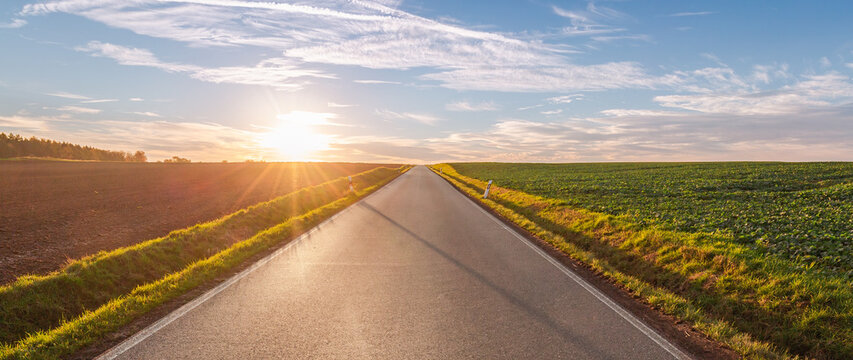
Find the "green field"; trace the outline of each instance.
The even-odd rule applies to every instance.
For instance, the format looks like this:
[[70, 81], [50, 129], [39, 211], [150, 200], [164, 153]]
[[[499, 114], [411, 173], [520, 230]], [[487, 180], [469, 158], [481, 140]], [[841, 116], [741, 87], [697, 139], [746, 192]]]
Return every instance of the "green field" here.
[[523, 191], [532, 194], [565, 201], [567, 205], [620, 216], [636, 224], [689, 232], [716, 232], [728, 235], [740, 244], [753, 244], [760, 248], [796, 261], [803, 266], [833, 270], [853, 278], [853, 163], [832, 162], [822, 163], [780, 163], [732, 162], [728, 163], [624, 163], [554, 164], [460, 163], [451, 165], [461, 174], [483, 180], [493, 179], [496, 185]]
[[[853, 288], [851, 284], [850, 241], [851, 163], [678, 163], [646, 164], [441, 164], [433, 166], [447, 181], [493, 210], [656, 309], [686, 323], [748, 359], [853, 359]], [[490, 179], [495, 180], [488, 199], [480, 198]]]

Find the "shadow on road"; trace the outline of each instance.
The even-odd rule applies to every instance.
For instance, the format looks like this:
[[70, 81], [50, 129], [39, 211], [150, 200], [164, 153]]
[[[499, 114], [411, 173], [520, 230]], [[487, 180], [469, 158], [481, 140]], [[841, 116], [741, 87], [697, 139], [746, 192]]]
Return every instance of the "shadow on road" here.
[[549, 314], [529, 304], [509, 291], [499, 286], [474, 269], [469, 267], [442, 250], [375, 208], [365, 202], [360, 202], [359, 206], [368, 210], [376, 214], [383, 219], [389, 222], [406, 233], [411, 237], [452, 263], [496, 292], [512, 304], [531, 315], [535, 320], [547, 326], [562, 337], [567, 342], [572, 343], [577, 345], [577, 349], [583, 351], [586, 357], [601, 359], [617, 359], [606, 353], [595, 344], [589, 341], [582, 335], [576, 334], [575, 332], [554, 320]]

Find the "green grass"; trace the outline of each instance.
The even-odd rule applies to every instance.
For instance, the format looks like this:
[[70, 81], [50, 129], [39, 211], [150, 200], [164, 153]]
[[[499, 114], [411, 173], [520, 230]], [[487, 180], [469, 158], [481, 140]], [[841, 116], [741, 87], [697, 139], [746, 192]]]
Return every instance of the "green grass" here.
[[[489, 199], [481, 201], [575, 259], [588, 265], [662, 311], [690, 323], [694, 328], [729, 346], [747, 358], [792, 358], [801, 357], [831, 359], [853, 358], [853, 289], [848, 279], [840, 274], [804, 270], [799, 263], [773, 254], [753, 244], [743, 244], [727, 232], [684, 232], [653, 224], [637, 224], [625, 218], [572, 206], [564, 199], [546, 198], [494, 185]], [[484, 181], [457, 173], [452, 166], [441, 164], [445, 178], [472, 196], [480, 196], [485, 185]], [[526, 186], [538, 186], [532, 181]]]
[[26, 276], [0, 289], [0, 320], [3, 339], [0, 358], [53, 358], [61, 354], [67, 354], [128, 322], [137, 316], [234, 266], [254, 254], [289, 239], [378, 188], [408, 169], [377, 168], [352, 177], [361, 189], [357, 194], [347, 194], [347, 178], [342, 178], [301, 190], [229, 215], [218, 220], [173, 232], [166, 236], [133, 246], [99, 254], [75, 261], [60, 271], [44, 276]]
[[462, 174], [484, 180], [493, 179], [496, 184], [536, 195], [565, 201], [567, 205], [622, 217], [635, 224], [688, 232], [719, 232], [744, 245], [757, 246], [795, 261], [805, 268], [814, 267], [846, 274], [853, 280], [853, 215], [853, 162], [792, 163], [735, 162], [731, 163], [615, 163], [583, 164], [517, 164], [483, 163], [451, 164]]

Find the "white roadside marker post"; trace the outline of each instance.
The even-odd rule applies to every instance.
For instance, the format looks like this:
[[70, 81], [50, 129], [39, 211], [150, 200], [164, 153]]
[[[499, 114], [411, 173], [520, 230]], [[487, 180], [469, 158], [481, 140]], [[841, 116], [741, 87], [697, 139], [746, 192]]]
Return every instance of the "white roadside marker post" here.
[[349, 191], [354, 193], [355, 192], [353, 184], [352, 176], [348, 176], [349, 186]]
[[492, 183], [493, 180], [489, 180], [483, 196], [484, 199], [487, 199], [489, 194], [490, 187]]

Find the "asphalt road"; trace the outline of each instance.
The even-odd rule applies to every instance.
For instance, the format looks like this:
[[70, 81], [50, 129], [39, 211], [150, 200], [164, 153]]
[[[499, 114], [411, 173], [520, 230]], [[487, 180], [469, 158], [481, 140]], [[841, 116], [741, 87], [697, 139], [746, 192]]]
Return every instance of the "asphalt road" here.
[[425, 167], [416, 167], [373, 195], [356, 204], [272, 256], [108, 352], [101, 358], [144, 359], [233, 359], [244, 358], [339, 359], [378, 358], [399, 359], [520, 358], [569, 359], [673, 359], [684, 354], [577, 277], [482, 210]]

